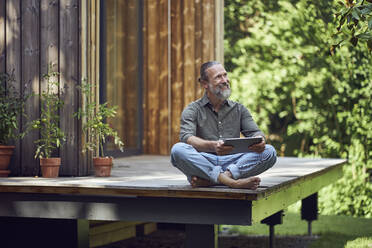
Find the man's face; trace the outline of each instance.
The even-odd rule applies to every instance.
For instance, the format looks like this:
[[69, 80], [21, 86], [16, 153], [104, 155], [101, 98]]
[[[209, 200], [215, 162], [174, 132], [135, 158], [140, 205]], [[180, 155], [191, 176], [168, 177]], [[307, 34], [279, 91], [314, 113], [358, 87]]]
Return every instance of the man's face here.
[[217, 64], [212, 66], [206, 70], [206, 72], [208, 76], [208, 82], [206, 88], [208, 90], [220, 100], [224, 100], [228, 99], [231, 94], [231, 91], [229, 81], [226, 70], [224, 68], [221, 64]]

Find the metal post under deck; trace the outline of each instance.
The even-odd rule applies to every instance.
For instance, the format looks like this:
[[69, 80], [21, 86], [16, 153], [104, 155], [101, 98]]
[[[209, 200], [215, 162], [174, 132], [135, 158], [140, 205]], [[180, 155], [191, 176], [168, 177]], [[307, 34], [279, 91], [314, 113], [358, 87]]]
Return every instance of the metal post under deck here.
[[312, 227], [311, 225], [312, 221], [317, 220], [318, 218], [318, 203], [317, 205], [318, 194], [316, 193], [313, 194], [307, 197], [302, 200], [301, 214], [301, 218], [307, 221], [308, 221], [308, 235], [311, 236], [312, 236]]
[[274, 248], [274, 238], [275, 240], [274, 226], [278, 224], [282, 224], [283, 212], [283, 210], [280, 211], [262, 220], [261, 223], [269, 225], [269, 246], [270, 248]]

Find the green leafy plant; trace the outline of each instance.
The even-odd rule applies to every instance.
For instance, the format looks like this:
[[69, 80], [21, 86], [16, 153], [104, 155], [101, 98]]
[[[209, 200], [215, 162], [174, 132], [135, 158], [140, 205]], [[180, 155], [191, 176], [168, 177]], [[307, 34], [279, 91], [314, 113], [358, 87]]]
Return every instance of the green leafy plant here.
[[333, 35], [334, 40], [330, 50], [333, 55], [337, 47], [338, 49], [344, 41], [349, 41], [355, 48], [359, 41], [365, 42], [370, 52], [372, 49], [372, 0], [345, 0], [345, 2], [338, 1], [339, 10], [335, 13], [335, 17], [337, 24], [336, 31]]
[[80, 108], [74, 115], [76, 117], [80, 120], [85, 118], [82, 129], [88, 140], [84, 145], [83, 152], [87, 151], [85, 150], [93, 151], [98, 148], [99, 150], [99, 156], [105, 157], [104, 153], [104, 149], [103, 145], [108, 137], [114, 138], [113, 139], [114, 144], [122, 151], [123, 151], [124, 144], [121, 140], [117, 132], [107, 123], [105, 121], [109, 118], [115, 117], [117, 111], [117, 106], [109, 107], [107, 102], [99, 105], [95, 102], [90, 101], [93, 97], [92, 85], [83, 80], [83, 84], [77, 88], [81, 90], [84, 100], [82, 100], [86, 103], [84, 107]]
[[49, 72], [43, 76], [43, 79], [46, 80], [46, 88], [40, 95], [41, 108], [40, 109], [41, 113], [39, 118], [31, 122], [31, 128], [40, 130], [40, 139], [36, 140], [37, 148], [35, 154], [35, 158], [51, 158], [53, 151], [60, 147], [62, 143], [66, 140], [64, 132], [60, 129], [59, 124], [60, 117], [59, 116], [59, 109], [63, 106], [64, 102], [60, 98], [58, 92], [59, 86], [60, 84], [58, 78], [59, 72]]
[[12, 139], [21, 138], [25, 135], [19, 131], [19, 119], [24, 113], [24, 108], [26, 100], [28, 99], [30, 95], [23, 95], [18, 91], [16, 89], [14, 85], [15, 83], [14, 74], [12, 74], [4, 73], [0, 75], [0, 144], [8, 144]]

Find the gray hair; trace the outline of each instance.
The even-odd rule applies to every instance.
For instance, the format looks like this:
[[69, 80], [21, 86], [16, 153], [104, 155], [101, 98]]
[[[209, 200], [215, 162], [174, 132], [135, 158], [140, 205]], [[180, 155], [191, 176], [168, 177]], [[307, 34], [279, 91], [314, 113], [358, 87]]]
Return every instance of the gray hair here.
[[200, 72], [199, 82], [203, 81], [201, 80], [208, 81], [208, 76], [206, 72], [207, 69], [215, 65], [220, 64], [220, 62], [216, 61], [210, 61], [206, 62], [201, 65]]

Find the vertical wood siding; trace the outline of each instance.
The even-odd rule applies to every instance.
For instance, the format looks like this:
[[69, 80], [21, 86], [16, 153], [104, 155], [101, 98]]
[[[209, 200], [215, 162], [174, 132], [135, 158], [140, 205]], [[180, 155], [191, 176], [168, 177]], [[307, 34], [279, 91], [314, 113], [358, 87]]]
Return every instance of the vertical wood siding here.
[[[79, 0], [2, 0], [0, 4], [0, 72], [14, 73], [18, 90], [27, 93], [39, 93], [46, 88], [46, 83], [41, 77], [48, 72], [48, 66], [52, 66], [53, 70], [60, 73], [59, 79], [61, 83], [59, 93], [65, 104], [60, 111], [60, 126], [67, 136], [67, 143], [53, 155], [62, 156], [62, 166], [59, 175], [79, 175], [79, 149], [78, 138], [80, 134], [77, 120], [72, 115], [77, 109], [79, 105], [79, 98], [75, 86], [80, 83], [79, 58], [80, 51], [79, 30]], [[16, 152], [10, 167], [11, 175], [36, 176], [40, 174], [39, 161], [34, 159], [35, 149], [34, 141], [38, 139], [40, 135], [38, 131], [32, 131], [26, 135], [22, 141], [16, 141]], [[28, 101], [25, 109], [27, 117], [22, 117], [21, 127], [25, 128], [27, 120], [38, 119], [40, 106], [38, 96], [33, 96]]]
[[168, 0], [144, 1], [144, 92], [143, 96], [144, 116], [144, 132], [143, 149], [145, 153], [166, 154], [169, 148], [168, 129], [169, 108], [168, 99], [168, 78], [169, 74], [168, 67], [168, 57], [169, 53], [168, 48]]
[[[21, 86], [21, 20], [21, 11], [20, 0], [15, 0], [9, 1], [2, 1], [3, 4], [0, 7], [6, 10], [1, 11], [5, 14], [5, 41], [2, 46], [5, 48], [3, 55], [5, 59], [4, 62], [5, 72], [10, 74], [14, 73], [15, 81], [17, 84], [15, 89], [20, 90]], [[12, 174], [19, 174], [21, 171], [21, 164], [22, 160], [21, 155], [21, 145], [18, 139], [15, 143], [16, 147], [15, 151], [10, 168]]]
[[64, 106], [60, 109], [61, 122], [60, 126], [62, 130], [66, 135], [66, 141], [60, 150], [60, 154], [63, 166], [61, 168], [60, 173], [76, 175], [78, 174], [79, 155], [78, 144], [78, 137], [80, 133], [78, 127], [77, 119], [73, 117], [73, 113], [76, 112], [79, 106], [79, 99], [76, 88], [80, 81], [79, 70], [79, 4], [78, 0], [60, 0], [59, 23], [59, 28], [60, 32], [59, 39], [59, 46], [60, 52], [59, 61], [60, 83], [60, 92], [61, 98], [64, 102]]
[[[34, 93], [36, 94], [40, 92], [40, 50], [39, 46], [40, 38], [40, 31], [39, 27], [40, 21], [40, 1], [31, 0], [29, 1], [21, 1], [21, 73], [22, 77], [21, 84], [21, 88], [25, 87], [25, 92], [30, 93]], [[36, 130], [32, 130], [22, 141], [21, 156], [22, 160], [21, 173], [25, 175], [37, 175], [39, 167], [37, 166], [37, 162], [34, 158], [34, 152], [36, 148], [34, 141], [39, 138], [39, 134]], [[31, 96], [25, 106], [26, 117], [32, 120], [39, 117], [39, 100], [37, 96]], [[26, 120], [25, 116], [22, 121], [24, 124]]]
[[[144, 16], [144, 90], [144, 137], [143, 144], [144, 152], [152, 154], [169, 154], [171, 146], [179, 141], [180, 116], [184, 107], [191, 102], [201, 97], [204, 92], [197, 81], [200, 65], [204, 62], [216, 59], [216, 18], [215, 14], [216, 2], [223, 7], [223, 1], [217, 0], [153, 0], [144, 2], [145, 7]], [[167, 9], [170, 8], [170, 21], [167, 20]], [[170, 55], [170, 66], [165, 65], [169, 57]], [[170, 44], [166, 43], [170, 35]]]

